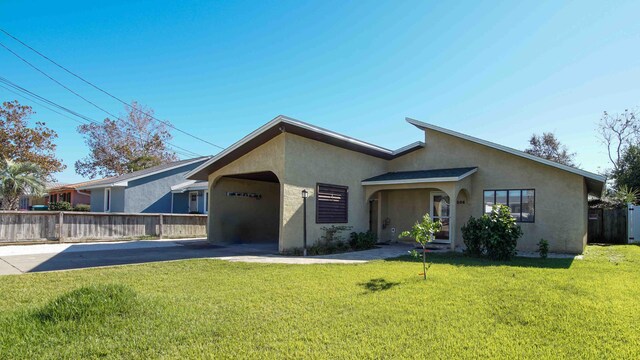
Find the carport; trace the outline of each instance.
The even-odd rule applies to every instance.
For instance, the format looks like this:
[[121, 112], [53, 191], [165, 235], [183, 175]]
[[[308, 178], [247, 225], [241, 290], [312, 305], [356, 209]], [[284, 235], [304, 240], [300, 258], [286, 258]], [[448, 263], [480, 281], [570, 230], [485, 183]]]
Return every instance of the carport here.
[[217, 179], [210, 189], [211, 216], [210, 225], [210, 238], [217, 242], [234, 243], [271, 243], [278, 244], [280, 223], [280, 183], [278, 177], [271, 171], [226, 175]]

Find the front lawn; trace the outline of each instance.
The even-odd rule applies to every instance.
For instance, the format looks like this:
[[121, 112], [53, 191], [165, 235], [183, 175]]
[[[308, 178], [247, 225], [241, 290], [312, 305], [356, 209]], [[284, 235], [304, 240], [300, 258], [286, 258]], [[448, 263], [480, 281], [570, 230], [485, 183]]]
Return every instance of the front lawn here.
[[0, 358], [196, 358], [440, 358], [638, 358], [640, 352], [640, 247], [634, 246], [589, 247], [583, 260], [539, 259], [519, 259], [504, 263], [472, 259], [457, 255], [429, 255], [434, 262], [426, 282], [418, 275], [422, 265], [408, 258], [355, 265], [277, 265], [234, 263], [205, 259], [85, 270], [0, 277]]

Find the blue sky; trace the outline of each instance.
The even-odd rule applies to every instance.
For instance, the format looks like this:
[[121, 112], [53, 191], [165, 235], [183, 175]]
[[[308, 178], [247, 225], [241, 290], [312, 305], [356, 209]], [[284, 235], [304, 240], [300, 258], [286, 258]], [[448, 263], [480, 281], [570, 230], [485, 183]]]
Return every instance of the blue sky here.
[[[421, 132], [403, 121], [408, 116], [522, 150], [531, 134], [552, 131], [577, 155], [577, 162], [586, 170], [597, 171], [607, 166], [605, 150], [595, 136], [596, 123], [604, 110], [614, 113], [640, 106], [640, 2], [560, 1], [505, 2], [383, 1], [282, 1], [226, 2], [200, 1], [164, 2], [142, 1], [119, 2], [76, 2], [0, 1], [0, 27], [81, 75], [125, 100], [137, 100], [155, 110], [157, 116], [224, 147], [278, 115], [283, 114], [392, 149], [423, 138]], [[100, 121], [107, 116], [42, 76], [0, 48], [0, 75], [30, 90]], [[72, 164], [89, 153], [72, 121], [19, 97], [39, 113], [33, 119], [42, 120], [59, 133], [58, 154], [69, 168], [56, 177], [63, 182], [81, 181]], [[75, 90], [115, 113], [123, 113], [122, 105], [69, 76], [0, 33], [0, 40]], [[218, 149], [175, 132], [174, 143], [200, 154], [215, 154]], [[18, 98], [0, 87], [1, 101]]]

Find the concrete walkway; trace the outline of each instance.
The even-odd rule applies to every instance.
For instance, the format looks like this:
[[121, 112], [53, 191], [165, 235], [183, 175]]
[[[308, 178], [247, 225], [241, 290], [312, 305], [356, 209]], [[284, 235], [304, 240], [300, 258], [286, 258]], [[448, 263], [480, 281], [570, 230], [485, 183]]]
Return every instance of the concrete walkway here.
[[328, 255], [303, 257], [299, 256], [283, 256], [279, 255], [253, 256], [238, 256], [222, 257], [218, 259], [234, 262], [263, 263], [290, 264], [308, 265], [311, 264], [350, 264], [365, 263], [369, 261], [398, 257], [406, 254], [415, 247], [405, 244], [391, 244], [389, 245], [382, 245], [375, 249]]

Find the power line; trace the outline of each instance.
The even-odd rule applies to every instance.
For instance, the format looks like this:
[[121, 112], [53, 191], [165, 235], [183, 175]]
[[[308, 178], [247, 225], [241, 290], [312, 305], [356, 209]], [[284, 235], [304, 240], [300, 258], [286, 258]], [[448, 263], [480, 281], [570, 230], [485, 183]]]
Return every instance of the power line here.
[[22, 98], [38, 104], [51, 111], [69, 119], [80, 124], [85, 124], [85, 123], [72, 117], [65, 114], [56, 110], [33, 98], [25, 94], [22, 94], [9, 88], [4, 85], [0, 85], [0, 88], [2, 88], [9, 92], [13, 93], [13, 94]]
[[[0, 77], [0, 82], [24, 94], [26, 94], [43, 102], [49, 105], [59, 109], [70, 114], [80, 118], [86, 122], [93, 123], [101, 126], [100, 122], [99, 122], [89, 117], [79, 113], [55, 102], [41, 96], [27, 89], [20, 86], [1, 76]], [[203, 156], [192, 151], [171, 143], [169, 142], [164, 142], [170, 147], [176, 149], [183, 150], [182, 155], [192, 157], [194, 156], [198, 157]], [[146, 141], [139, 136], [134, 134], [132, 135], [140, 140]], [[179, 150], [175, 152], [180, 153]]]
[[[34, 98], [28, 95], [20, 93], [0, 84], [0, 88], [2, 88], [9, 92], [10, 92], [17, 96], [32, 102], [49, 110], [59, 115], [77, 123], [81, 124], [85, 124], [85, 122], [81, 121], [61, 112], [60, 112], [45, 104], [41, 101]], [[183, 151], [179, 151], [171, 146], [168, 146], [176, 153], [183, 156], [187, 158], [191, 158], [195, 156], [200, 156], [194, 153], [190, 154]]]
[[[130, 104], [121, 99], [80, 76], [70, 70], [32, 47], [6, 31], [0, 28], [0, 31], [10, 37], [24, 46], [50, 62], [66, 72], [101, 92], [125, 105], [127, 108], [133, 108]], [[178, 128], [169, 122], [156, 118], [150, 113], [139, 110], [142, 113], [159, 122], [173, 129], [198, 140], [220, 149], [224, 150], [225, 148]], [[106, 111], [89, 101], [54, 79], [24, 59], [4, 45], [0, 43], [4, 48], [38, 71], [69, 91], [102, 110], [106, 112]]]

